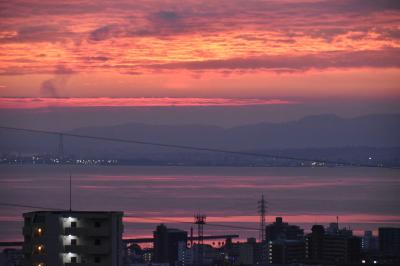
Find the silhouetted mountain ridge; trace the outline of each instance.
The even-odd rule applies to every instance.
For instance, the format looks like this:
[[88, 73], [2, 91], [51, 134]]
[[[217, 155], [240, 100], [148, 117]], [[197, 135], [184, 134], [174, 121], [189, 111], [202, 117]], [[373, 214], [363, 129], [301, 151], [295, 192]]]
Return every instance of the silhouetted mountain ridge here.
[[[391, 160], [397, 160], [400, 156], [398, 152], [400, 145], [400, 114], [386, 115], [372, 115], [347, 119], [328, 114], [328, 115], [309, 116], [299, 120], [282, 123], [267, 123], [251, 124], [228, 128], [224, 128], [212, 125], [155, 125], [139, 123], [132, 123], [113, 126], [78, 128], [67, 133], [162, 143], [243, 151], [272, 152], [294, 154], [301, 157], [318, 157], [322, 154], [332, 154], [339, 159], [343, 153], [350, 159], [354, 154], [358, 157], [371, 153], [375, 153], [375, 149], [385, 149], [378, 152]], [[74, 138], [66, 136], [64, 140], [64, 154], [82, 157], [117, 158], [170, 158], [173, 154], [177, 155], [178, 161], [188, 160], [188, 156], [195, 158], [199, 157], [199, 152], [140, 145], [135, 145], [90, 139]], [[0, 130], [0, 151], [3, 155], [8, 153], [27, 154], [57, 154], [59, 146], [59, 136], [18, 131], [8, 131]], [[202, 156], [212, 164], [214, 155], [208, 154]]]
[[245, 125], [226, 129], [218, 126], [198, 125], [153, 125], [138, 123], [133, 123], [115, 126], [77, 128], [70, 133], [141, 140], [186, 145], [245, 150], [300, 148], [316, 148], [356, 146], [383, 147], [400, 147], [400, 114], [371, 115], [348, 119], [342, 118], [335, 115], [327, 114], [325, 115], [309, 116], [299, 120], [283, 123], [264, 123]]

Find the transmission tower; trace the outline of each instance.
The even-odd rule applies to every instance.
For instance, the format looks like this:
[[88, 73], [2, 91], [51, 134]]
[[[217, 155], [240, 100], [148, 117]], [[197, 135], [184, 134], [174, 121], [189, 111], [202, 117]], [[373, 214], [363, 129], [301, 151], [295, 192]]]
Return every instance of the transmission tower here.
[[195, 224], [197, 224], [198, 230], [198, 234], [197, 259], [197, 265], [201, 266], [202, 265], [203, 253], [203, 248], [204, 236], [203, 234], [204, 226], [206, 223], [206, 216], [201, 214], [197, 214], [194, 216], [195, 220]]
[[265, 225], [266, 207], [266, 202], [264, 198], [264, 196], [262, 193], [261, 199], [262, 200], [258, 201], [258, 212], [260, 215], [260, 236], [259, 234], [260, 242], [262, 243], [266, 241], [266, 234], [265, 229], [266, 231]]

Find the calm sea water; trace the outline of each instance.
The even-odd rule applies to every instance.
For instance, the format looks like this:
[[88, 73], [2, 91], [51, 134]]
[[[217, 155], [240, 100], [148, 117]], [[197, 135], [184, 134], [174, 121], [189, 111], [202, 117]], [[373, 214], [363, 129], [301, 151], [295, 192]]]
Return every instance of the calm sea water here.
[[[204, 213], [210, 225], [205, 227], [205, 234], [236, 233], [242, 238], [258, 236], [258, 232], [250, 229], [258, 227], [257, 202], [263, 193], [268, 202], [267, 222], [271, 222], [277, 216], [282, 216], [284, 220], [301, 225], [307, 231], [314, 223], [325, 224], [335, 221], [337, 215], [342, 226], [347, 226], [359, 233], [363, 230], [375, 230], [380, 226], [400, 226], [400, 170], [360, 168], [270, 168], [196, 167], [150, 167], [116, 166], [109, 167], [59, 166], [30, 166], [0, 166], [0, 201], [4, 202], [55, 208], [68, 208], [68, 196], [69, 172], [72, 176], [72, 209], [77, 210], [114, 210], [123, 211], [129, 217], [125, 218], [125, 237], [136, 237], [149, 236], [157, 224], [164, 220], [166, 224], [176, 228], [189, 229], [191, 224], [181, 224], [174, 221], [193, 221], [194, 213]], [[22, 213], [33, 209], [0, 206], [0, 241], [21, 240]], [[251, 227], [247, 231], [243, 230], [211, 226], [214, 223]]]

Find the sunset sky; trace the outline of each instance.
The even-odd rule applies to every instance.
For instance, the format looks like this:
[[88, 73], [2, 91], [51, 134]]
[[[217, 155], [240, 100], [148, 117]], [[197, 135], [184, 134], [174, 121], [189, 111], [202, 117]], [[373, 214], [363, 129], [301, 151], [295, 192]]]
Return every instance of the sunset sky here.
[[[374, 230], [383, 225], [399, 227], [400, 221], [400, 182], [398, 170], [383, 168], [399, 166], [398, 145], [386, 144], [395, 142], [400, 125], [400, 0], [52, 0], [0, 0], [0, 140], [0, 155], [7, 159], [0, 162], [0, 201], [50, 207], [65, 206], [67, 180], [72, 170], [74, 207], [82, 209], [118, 209], [130, 214], [190, 220], [195, 210], [207, 212], [210, 222], [257, 225], [256, 203], [264, 191], [268, 201], [268, 222], [280, 214], [291, 223], [304, 223], [307, 231], [312, 224], [334, 222], [339, 214], [342, 223], [356, 230]], [[339, 161], [338, 167], [228, 167], [231, 159], [234, 166], [262, 166], [261, 158], [242, 163], [235, 151], [271, 154], [320, 161]], [[147, 167], [104, 167], [75, 165], [35, 165], [42, 154], [46, 158], [74, 159], [99, 158], [113, 159], [151, 166]], [[0, 241], [22, 239], [22, 211], [0, 205], [0, 236]], [[158, 148], [118, 143], [114, 145], [86, 138], [79, 142], [67, 133], [132, 140], [131, 143], [165, 143]], [[150, 235], [155, 224], [138, 225], [138, 218], [126, 218], [125, 236]], [[235, 152], [221, 155], [221, 167], [185, 167], [191, 165], [218, 166], [219, 157], [205, 155], [206, 149], [227, 149]], [[172, 149], [170, 145], [204, 147], [203, 153]], [[31, 129], [63, 132], [55, 136], [34, 134]], [[368, 169], [340, 167], [348, 159], [348, 165], [368, 164]], [[29, 156], [26, 165], [20, 165], [19, 156]], [[273, 155], [272, 166], [281, 166], [280, 161]], [[15, 130], [11, 127], [30, 129], [30, 133]]]
[[[120, 106], [211, 105], [233, 105], [290, 104], [304, 102], [341, 100], [354, 101], [398, 101], [400, 96], [400, 2], [396, 0], [366, 0], [326, 1], [322, 0], [216, 1], [130, 1], [126, 0], [104, 1], [75, 0], [71, 1], [29, 0], [0, 1], [0, 108], [36, 108], [48, 106]], [[66, 101], [46, 98], [85, 98]], [[134, 99], [124, 102], [126, 97], [133, 98], [148, 97], [152, 99]]]

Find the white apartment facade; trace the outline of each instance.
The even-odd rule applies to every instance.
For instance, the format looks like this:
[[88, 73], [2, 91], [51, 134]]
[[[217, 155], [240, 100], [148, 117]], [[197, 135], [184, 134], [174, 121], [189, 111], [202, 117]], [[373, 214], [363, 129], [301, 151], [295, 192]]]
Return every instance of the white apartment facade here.
[[123, 224], [122, 222], [123, 212], [117, 212], [65, 211], [36, 211], [36, 212], [23, 213], [24, 221], [23, 233], [24, 237], [23, 254], [24, 252], [23, 266], [93, 266], [122, 266], [123, 241], [122, 243]]

